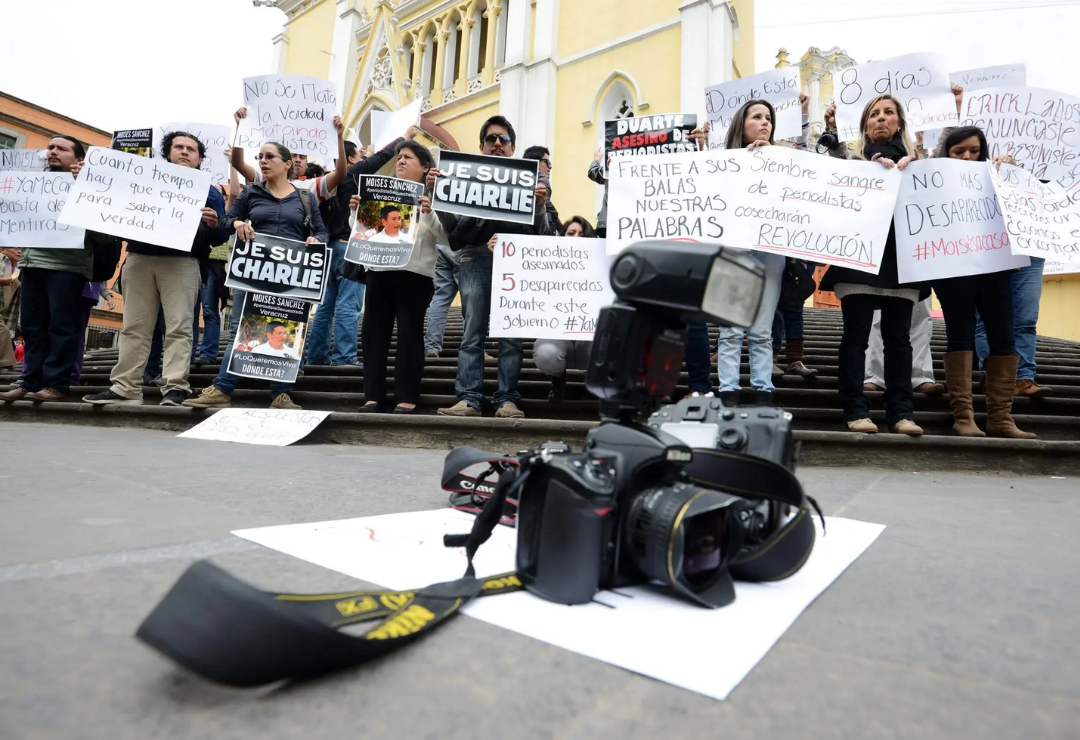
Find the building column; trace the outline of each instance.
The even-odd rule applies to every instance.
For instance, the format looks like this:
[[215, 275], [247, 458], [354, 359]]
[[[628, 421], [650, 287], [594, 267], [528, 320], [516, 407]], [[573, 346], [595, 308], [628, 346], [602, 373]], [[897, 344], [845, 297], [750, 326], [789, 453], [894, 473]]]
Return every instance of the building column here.
[[[501, 74], [500, 93], [500, 112], [516, 126], [519, 146], [542, 144], [553, 148], [556, 144], [554, 131], [555, 113], [555, 87], [556, 71], [553, 56], [557, 43], [558, 0], [536, 0], [535, 29], [530, 29], [529, 0], [509, 0], [507, 26], [505, 63]], [[533, 58], [527, 59], [530, 39], [533, 43]]]
[[336, 87], [338, 98], [338, 110], [344, 113], [352, 87], [350, 82], [355, 80], [359, 61], [357, 57], [355, 33], [360, 23], [360, 17], [355, 6], [356, 0], [336, 0], [335, 21], [332, 43], [329, 79]]
[[498, 18], [502, 10], [501, 4], [496, 4], [496, 0], [492, 0], [485, 12], [485, 19], [488, 31], [486, 48], [480, 51], [484, 54], [484, 69], [482, 77], [482, 84], [486, 86], [494, 83], [495, 69], [495, 53], [498, 28]]
[[443, 103], [443, 89], [442, 84], [445, 68], [445, 53], [449, 37], [449, 34], [445, 32], [437, 32], [433, 42], [438, 41], [433, 50], [433, 58], [435, 62], [435, 69], [433, 85], [430, 95], [432, 109]]
[[410, 91], [414, 99], [423, 98], [421, 77], [422, 78], [424, 55], [426, 44], [420, 39], [419, 34], [413, 34], [413, 65], [410, 72], [412, 84]]
[[283, 31], [273, 38], [273, 58], [272, 67], [276, 74], [284, 74], [288, 55], [289, 39], [287, 32]]
[[680, 7], [682, 41], [680, 87], [680, 109], [686, 112], [705, 112], [704, 92], [706, 88], [732, 79], [732, 37], [735, 26], [735, 18], [726, 0], [682, 0]]
[[468, 67], [471, 45], [471, 38], [473, 22], [471, 18], [462, 17], [461, 21], [458, 26], [458, 33], [460, 40], [460, 53], [455, 61], [457, 66], [457, 77], [454, 87], [456, 98], [463, 97], [467, 92], [468, 76]]

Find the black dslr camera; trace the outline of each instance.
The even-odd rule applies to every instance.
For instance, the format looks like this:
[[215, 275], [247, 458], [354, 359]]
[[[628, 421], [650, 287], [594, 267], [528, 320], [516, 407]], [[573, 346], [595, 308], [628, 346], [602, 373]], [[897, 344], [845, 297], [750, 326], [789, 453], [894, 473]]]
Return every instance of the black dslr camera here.
[[[598, 590], [658, 580], [701, 605], [720, 608], [735, 599], [731, 567], [789, 513], [778, 508], [770, 520], [767, 504], [762, 526], [755, 526], [760, 499], [746, 494], [760, 491], [802, 507], [806, 500], [793, 475], [794, 451], [787, 417], [773, 409], [727, 410], [713, 397], [694, 397], [659, 410], [646, 425], [637, 422], [675, 389], [681, 371], [687, 319], [710, 321], [726, 326], [749, 326], [757, 313], [764, 285], [764, 268], [747, 253], [683, 242], [637, 244], [621, 253], [612, 266], [611, 283], [618, 300], [600, 313], [586, 377], [586, 387], [600, 399], [602, 425], [588, 433], [584, 453], [566, 454], [547, 450], [519, 455], [522, 471], [513, 485], [518, 507], [517, 574], [527, 590], [564, 605], [588, 603]], [[664, 425], [692, 422], [706, 433], [688, 444]], [[728, 476], [738, 487], [724, 491]]]

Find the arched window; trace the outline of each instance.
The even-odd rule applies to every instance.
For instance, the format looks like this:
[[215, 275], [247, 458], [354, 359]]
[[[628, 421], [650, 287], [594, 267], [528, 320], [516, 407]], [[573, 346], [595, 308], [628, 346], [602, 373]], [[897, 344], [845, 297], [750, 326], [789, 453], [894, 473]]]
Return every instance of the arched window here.
[[601, 101], [598, 111], [598, 121], [616, 120], [635, 116], [635, 105], [633, 92], [621, 79], [617, 79], [611, 85]]
[[437, 53], [436, 44], [436, 32], [434, 26], [429, 26], [424, 36], [424, 46], [420, 82], [424, 95], [429, 95], [435, 85], [435, 54]]
[[444, 72], [442, 84], [443, 89], [452, 89], [458, 77], [458, 62], [461, 52], [461, 31], [458, 27], [461, 23], [461, 17], [456, 11], [448, 23], [447, 30], [449, 34], [445, 49], [439, 49], [444, 55]]
[[497, 19], [495, 49], [495, 66], [500, 68], [505, 62], [505, 57], [507, 30], [507, 22], [508, 10], [506, 0], [503, 0], [502, 7]]
[[479, 2], [474, 11], [472, 18], [473, 23], [470, 35], [470, 43], [468, 63], [468, 76], [472, 77], [482, 72], [485, 66], [486, 58], [486, 50], [488, 34], [487, 29], [487, 19], [483, 18], [487, 7], [486, 2]]

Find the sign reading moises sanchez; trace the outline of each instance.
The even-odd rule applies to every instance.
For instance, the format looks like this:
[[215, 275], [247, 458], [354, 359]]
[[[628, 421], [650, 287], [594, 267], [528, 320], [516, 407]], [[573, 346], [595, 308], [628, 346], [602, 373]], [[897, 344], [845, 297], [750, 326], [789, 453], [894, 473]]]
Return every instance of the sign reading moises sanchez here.
[[319, 243], [311, 244], [256, 232], [251, 242], [237, 242], [233, 251], [225, 282], [226, 286], [231, 288], [316, 302], [321, 300], [325, 287], [331, 252], [327, 245]]
[[538, 178], [538, 161], [445, 151], [440, 154], [439, 167], [441, 175], [435, 182], [432, 205], [435, 210], [458, 215], [527, 224], [532, 224], [534, 216], [534, 193]]

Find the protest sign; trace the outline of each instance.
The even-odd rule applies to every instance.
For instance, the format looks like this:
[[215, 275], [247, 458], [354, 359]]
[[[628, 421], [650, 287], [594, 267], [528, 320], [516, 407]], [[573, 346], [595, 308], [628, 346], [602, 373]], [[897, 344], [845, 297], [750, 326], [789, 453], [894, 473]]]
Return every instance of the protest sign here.
[[844, 141], [856, 141], [861, 137], [860, 118], [867, 103], [881, 94], [891, 94], [904, 105], [907, 127], [913, 132], [943, 128], [955, 125], [958, 120], [955, 99], [951, 91], [949, 77], [943, 56], [939, 54], [917, 53], [864, 64], [842, 70], [836, 83], [836, 122], [840, 139]]
[[375, 146], [375, 151], [379, 151], [406, 133], [409, 127], [417, 124], [419, 117], [422, 100], [418, 99], [412, 103], [397, 111], [392, 112], [372, 110], [370, 116], [371, 143]]
[[63, 248], [82, 248], [86, 230], [58, 222], [58, 216], [63, 209], [74, 181], [71, 173], [0, 171], [0, 246], [8, 247]]
[[133, 154], [144, 157], [151, 157], [153, 150], [153, 129], [138, 129], [136, 130], [123, 130], [114, 132], [111, 143], [111, 149]]
[[751, 152], [744, 149], [620, 159], [614, 162], [609, 183], [608, 254], [613, 254], [638, 241], [649, 239], [678, 239], [772, 252], [814, 262], [839, 265], [876, 274], [880, 266], [900, 184], [900, 173], [872, 162], [840, 160], [786, 147], [768, 146]]
[[1030, 171], [1003, 163], [999, 168], [989, 167], [991, 178], [1010, 240], [1010, 246], [1013, 253], [1055, 261], [1069, 262], [1080, 259], [1080, 191], [1067, 192], [1055, 185], [1044, 185]]
[[160, 160], [150, 160], [138, 155], [91, 146], [60, 217], [59, 222], [133, 240], [188, 252], [191, 248], [208, 196], [211, 178], [206, 172]]
[[337, 109], [337, 92], [334, 83], [318, 78], [290, 75], [265, 75], [243, 79], [244, 102], [248, 116], [240, 121], [234, 146], [255, 150], [268, 142], [279, 142], [293, 153], [322, 157], [334, 157], [337, 150], [337, 134], [333, 122]]
[[228, 372], [239, 377], [255, 378], [287, 383], [295, 382], [303, 353], [305, 329], [311, 304], [308, 300], [251, 292], [246, 292], [240, 321], [232, 341], [232, 352], [229, 359]]
[[973, 162], [944, 158], [911, 162], [904, 171], [895, 213], [897, 265], [900, 283], [907, 283], [995, 272], [1028, 266], [1030, 259], [1021, 255], [1013, 255], [986, 162]]
[[1074, 274], [1080, 273], [1080, 260], [1072, 262], [1055, 262], [1049, 261], [1045, 262], [1043, 272], [1044, 276], [1049, 275]]
[[991, 156], [1012, 155], [1021, 167], [1031, 171], [1038, 179], [1054, 179], [1068, 174], [1080, 161], [1080, 98], [1049, 90], [1021, 87], [994, 87], [965, 92], [960, 118], [963, 125], [978, 126], [983, 130], [988, 141]]
[[[184, 132], [195, 136], [204, 146], [206, 150], [200, 169], [210, 172], [212, 184], [228, 185], [230, 170], [230, 162], [226, 150], [230, 141], [230, 130], [228, 126], [210, 124], [188, 123], [168, 123], [158, 127], [157, 132], [158, 140], [163, 141], [166, 135], [173, 132]], [[155, 156], [160, 156], [160, 152], [155, 151]]]
[[538, 161], [444, 151], [440, 153], [439, 168], [441, 175], [435, 182], [432, 200], [434, 210], [447, 213], [526, 224], [532, 224], [534, 217], [534, 193], [538, 180]]
[[331, 262], [331, 250], [327, 245], [320, 243], [306, 244], [300, 241], [259, 233], [249, 242], [236, 241], [226, 273], [225, 285], [231, 288], [316, 302], [321, 301]]
[[0, 171], [10, 172], [17, 171], [45, 171], [47, 164], [47, 151], [43, 149], [0, 149]]
[[204, 421], [177, 436], [182, 438], [275, 446], [283, 447], [295, 443], [308, 435], [332, 413], [325, 411], [274, 409], [250, 409], [226, 408], [215, 411]]
[[711, 124], [709, 142], [710, 148], [724, 148], [725, 140], [735, 112], [750, 100], [763, 99], [772, 104], [776, 113], [773, 123], [775, 140], [800, 137], [802, 130], [801, 116], [799, 68], [794, 66], [769, 70], [759, 74], [711, 86], [705, 90], [706, 111]]
[[[961, 86], [966, 91], [998, 86], [1026, 86], [1026, 69], [1024, 64], [1013, 64], [979, 68], [950, 73], [950, 83]], [[923, 132], [923, 147], [932, 154], [937, 146], [943, 129]]]
[[419, 199], [424, 193], [424, 184], [396, 178], [361, 175], [359, 179], [358, 192], [361, 202], [356, 214], [356, 222], [344, 257], [346, 261], [370, 267], [394, 268], [407, 265], [413, 253], [415, 236], [419, 226]]
[[604, 158], [605, 176], [612, 157], [696, 151], [699, 149], [697, 142], [689, 138], [690, 133], [697, 127], [697, 116], [693, 114], [666, 114], [627, 118], [605, 122]]
[[492, 292], [490, 304], [489, 335], [495, 337], [580, 340], [591, 341], [600, 309], [611, 304], [615, 298], [609, 283], [610, 259], [607, 255], [605, 241], [601, 239], [513, 235], [500, 238], [494, 250]]

